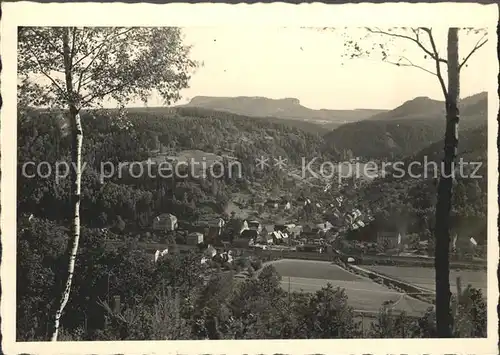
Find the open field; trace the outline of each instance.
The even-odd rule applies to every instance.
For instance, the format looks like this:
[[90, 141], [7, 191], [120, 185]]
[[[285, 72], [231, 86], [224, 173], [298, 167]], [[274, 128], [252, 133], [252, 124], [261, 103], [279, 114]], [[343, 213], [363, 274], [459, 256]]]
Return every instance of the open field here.
[[411, 315], [420, 315], [431, 306], [424, 302], [405, 296], [401, 293], [388, 289], [369, 280], [350, 273], [335, 265], [328, 262], [301, 260], [289, 260], [285, 259], [273, 262], [273, 265], [282, 277], [282, 287], [286, 290], [301, 292], [316, 292], [329, 283], [333, 286], [345, 289], [349, 300], [349, 303], [355, 310], [367, 312], [377, 312], [384, 301], [391, 301], [395, 302], [394, 311], [405, 311]]
[[[433, 290], [435, 290], [435, 272], [433, 268], [419, 267], [385, 266], [366, 265], [364, 267], [370, 270], [381, 273], [399, 280], [408, 282], [418, 286]], [[486, 271], [460, 270], [450, 270], [450, 277], [451, 291], [456, 294], [456, 279], [459, 275], [462, 280], [462, 287], [465, 287], [470, 284], [471, 286], [482, 290], [484, 296], [486, 296], [487, 286], [487, 275]]]
[[273, 265], [281, 276], [286, 277], [302, 278], [321, 279], [340, 281], [364, 281], [361, 278], [344, 270], [336, 265], [326, 262], [322, 262], [306, 260], [297, 260], [283, 259], [273, 263]]
[[[364, 254], [362, 257], [362, 264], [365, 265], [397, 266], [412, 267], [418, 268], [423, 266], [433, 268], [434, 266], [434, 258], [425, 256], [415, 256], [379, 255], [372, 255]], [[474, 260], [460, 261], [450, 260], [450, 268], [459, 270], [462, 269], [486, 270], [486, 259], [475, 258]], [[390, 261], [390, 265], [386, 263]]]

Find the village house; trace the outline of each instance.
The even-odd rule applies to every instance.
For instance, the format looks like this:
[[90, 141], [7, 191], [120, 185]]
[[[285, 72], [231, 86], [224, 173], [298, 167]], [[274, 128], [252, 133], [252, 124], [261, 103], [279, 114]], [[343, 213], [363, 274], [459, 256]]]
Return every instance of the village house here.
[[165, 213], [167, 214], [162, 214], [156, 217], [153, 221], [153, 230], [158, 231], [172, 231], [176, 230], [178, 226], [178, 222], [177, 217], [171, 214]]
[[286, 234], [287, 238], [289, 237], [293, 237], [295, 238], [299, 236], [302, 231], [302, 227], [296, 225], [292, 223], [279, 223], [281, 224], [276, 224], [274, 227], [274, 231], [279, 232], [283, 233], [281, 234]]
[[197, 245], [203, 243], [204, 237], [202, 233], [197, 232], [193, 232], [189, 234], [188, 235], [186, 238], [186, 244], [191, 245]]
[[275, 244], [282, 244], [282, 232], [278, 231], [275, 231], [271, 233], [272, 238], [272, 242]]
[[291, 206], [291, 202], [286, 198], [282, 198], [280, 202], [280, 207], [285, 210], [290, 210]]
[[291, 238], [299, 238], [303, 230], [303, 227], [300, 225], [295, 225], [294, 227], [288, 228], [288, 233]]
[[217, 218], [207, 221], [207, 226], [208, 224], [209, 229], [213, 230], [217, 233], [216, 234], [220, 236], [225, 225], [225, 223], [224, 219], [220, 218]]
[[216, 218], [212, 218], [204, 219], [200, 220], [193, 224], [193, 227], [211, 228], [215, 229], [222, 230], [226, 223], [225, 222], [223, 218], [217, 217]]
[[275, 224], [274, 227], [274, 231], [286, 231], [287, 229], [286, 225], [281, 223], [277, 224]]
[[289, 240], [289, 237], [287, 233], [285, 232], [277, 231], [273, 231], [272, 234], [273, 243], [276, 244], [287, 244]]
[[261, 223], [257, 220], [247, 221], [248, 229], [253, 230], [257, 230], [255, 231], [260, 232], [262, 229]]
[[360, 228], [365, 227], [365, 223], [361, 220], [356, 220], [358, 221], [353, 222], [351, 226], [351, 228], [356, 229]]
[[262, 226], [262, 228], [256, 241], [258, 243], [268, 244], [272, 244], [273, 239], [271, 234], [274, 232], [274, 226], [270, 224], [269, 224]]
[[228, 251], [223, 251], [219, 253], [216, 254], [213, 259], [214, 260], [220, 263], [232, 263], [233, 259], [232, 251], [230, 250]]
[[351, 224], [362, 216], [361, 211], [360, 213], [359, 209], [353, 209], [351, 212], [346, 215], [346, 222], [350, 224]]
[[168, 254], [169, 250], [168, 248], [165, 249], [161, 251], [157, 249], [154, 255], [154, 262], [156, 263], [160, 257], [162, 257]]
[[219, 243], [226, 223], [223, 218], [213, 218], [211, 219], [199, 221], [194, 225], [190, 229], [190, 231], [194, 231], [198, 232], [203, 233], [207, 242], [214, 243]]
[[320, 230], [318, 231], [323, 232], [325, 233], [334, 227], [333, 226], [330, 222], [327, 221], [322, 223], [316, 224], [316, 227]]

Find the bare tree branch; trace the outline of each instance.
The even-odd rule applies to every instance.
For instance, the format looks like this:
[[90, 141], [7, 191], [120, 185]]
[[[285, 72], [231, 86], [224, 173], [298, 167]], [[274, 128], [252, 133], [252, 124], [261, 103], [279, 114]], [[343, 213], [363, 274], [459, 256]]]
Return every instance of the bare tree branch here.
[[461, 64], [459, 66], [459, 70], [463, 67], [473, 54], [488, 42], [488, 39], [482, 40], [487, 36], [486, 32], [476, 43], [472, 50], [471, 51], [465, 58]]
[[[436, 65], [436, 77], [437, 75], [439, 81], [445, 98], [449, 97], [448, 96], [448, 95], [445, 83], [441, 72], [440, 61], [436, 59], [435, 59]], [[432, 30], [429, 28], [422, 28], [428, 35], [434, 54], [434, 58], [438, 58], [439, 58], [436, 44], [434, 40], [434, 38], [432, 34]]]
[[380, 30], [379, 28], [375, 29], [367, 28], [368, 31], [375, 34], [380, 34], [388, 36], [393, 37], [401, 38], [410, 40], [415, 43], [428, 55], [433, 59], [439, 62], [445, 63], [448, 62], [444, 59], [439, 57], [436, 51], [432, 52], [425, 47], [420, 40], [418, 34], [418, 29], [412, 29], [416, 36], [415, 38], [405, 35]]
[[[82, 88], [89, 84], [93, 81], [93, 79], [91, 75], [88, 76], [81, 80], [81, 86]], [[79, 86], [78, 94], [79, 94], [80, 88], [80, 83]]]
[[437, 76], [437, 74], [425, 68], [415, 64], [412, 62], [406, 57], [401, 57], [401, 59], [403, 59], [407, 61], [408, 63], [404, 64], [406, 63], [387, 61], [387, 60], [384, 62], [398, 66], [405, 67], [412, 67], [420, 69], [426, 72], [435, 76]]

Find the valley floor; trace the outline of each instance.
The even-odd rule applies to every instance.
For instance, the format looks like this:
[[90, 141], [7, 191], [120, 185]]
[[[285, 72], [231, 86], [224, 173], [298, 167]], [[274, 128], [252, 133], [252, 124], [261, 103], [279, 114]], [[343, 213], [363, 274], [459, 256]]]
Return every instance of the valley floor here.
[[[435, 272], [434, 268], [420, 267], [389, 266], [375, 265], [366, 266], [367, 269], [404, 281], [406, 281], [417, 286], [433, 290], [435, 290]], [[464, 288], [468, 285], [481, 290], [485, 298], [487, 294], [487, 274], [486, 270], [482, 271], [468, 270], [450, 270], [450, 283], [452, 293], [456, 293], [456, 281], [457, 277], [460, 277], [462, 281], [462, 288]]]
[[339, 287], [345, 290], [348, 297], [348, 303], [356, 312], [377, 314], [385, 301], [390, 301], [394, 302], [392, 309], [397, 312], [405, 311], [408, 315], [415, 316], [421, 316], [432, 305], [410, 297], [404, 294], [387, 288], [362, 277], [349, 273], [337, 265], [327, 262], [304, 260], [295, 260], [284, 259], [273, 262], [273, 265], [282, 277], [282, 286], [285, 290], [293, 292], [315, 292], [330, 284], [334, 287]]

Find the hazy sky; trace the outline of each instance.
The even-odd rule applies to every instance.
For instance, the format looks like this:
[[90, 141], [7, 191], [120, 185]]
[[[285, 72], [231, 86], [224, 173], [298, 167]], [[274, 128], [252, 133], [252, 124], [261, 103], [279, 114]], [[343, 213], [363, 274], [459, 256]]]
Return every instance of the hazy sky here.
[[[192, 27], [184, 29], [185, 43], [192, 45], [192, 58], [204, 63], [192, 77], [189, 89], [182, 91], [183, 103], [197, 95], [212, 96], [262, 96], [273, 98], [296, 97], [305, 106], [316, 109], [393, 108], [407, 100], [420, 95], [442, 100], [442, 93], [436, 77], [416, 68], [401, 67], [381, 62], [380, 57], [350, 60], [342, 57], [345, 52], [343, 35], [347, 33], [352, 38], [359, 38], [367, 32], [359, 29], [352, 30], [322, 31], [314, 29], [254, 27]], [[485, 46], [470, 59], [468, 68], [463, 69], [461, 79], [461, 97], [487, 90], [487, 69], [494, 59], [488, 56], [489, 51]], [[411, 41], [396, 40], [391, 48], [394, 55], [403, 55], [415, 63], [434, 70], [433, 60], [423, 58], [424, 53]], [[460, 35], [460, 56], [465, 55], [479, 38], [478, 35]], [[441, 56], [446, 56], [446, 29], [434, 29], [435, 37]], [[386, 39], [378, 36], [361, 41], [361, 45], [367, 47]], [[154, 98], [149, 103], [150, 107], [162, 104]]]

